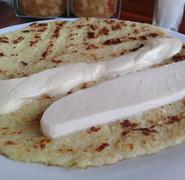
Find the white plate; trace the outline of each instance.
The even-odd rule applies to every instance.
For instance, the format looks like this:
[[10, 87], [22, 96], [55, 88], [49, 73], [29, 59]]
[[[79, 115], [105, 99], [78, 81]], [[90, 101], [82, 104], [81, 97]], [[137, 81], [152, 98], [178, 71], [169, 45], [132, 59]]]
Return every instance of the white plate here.
[[[134, 179], [151, 180], [162, 179], [166, 180], [185, 179], [185, 143], [168, 149], [156, 154], [136, 158], [129, 160], [122, 161], [114, 165], [95, 168], [91, 168], [84, 170], [72, 170], [56, 167], [50, 167], [40, 164], [28, 164], [10, 160], [0, 155], [0, 179], [3, 180], [14, 180], [12, 179], [21, 180], [52, 180], [50, 179], [59, 180], [70, 180], [74, 179], [79, 180], [95, 180], [130, 180]], [[14, 31], [26, 27], [29, 23], [8, 27], [0, 30], [0, 34], [7, 32]], [[171, 35], [185, 42], [185, 35], [176, 32], [168, 31]]]

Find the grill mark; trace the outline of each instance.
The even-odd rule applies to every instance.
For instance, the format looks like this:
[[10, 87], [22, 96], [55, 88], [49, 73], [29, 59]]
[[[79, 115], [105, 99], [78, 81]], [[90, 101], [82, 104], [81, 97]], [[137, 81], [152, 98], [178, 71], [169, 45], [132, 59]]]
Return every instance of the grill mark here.
[[14, 78], [18, 76], [19, 77], [27, 77], [28, 75], [28, 73], [24, 72], [15, 72], [15, 77], [13, 75], [12, 78]]
[[13, 53], [9, 56], [18, 56], [18, 54], [13, 54]]
[[138, 124], [136, 123], [131, 123], [128, 119], [126, 120], [122, 120], [124, 121], [120, 122], [120, 124], [123, 129], [126, 128], [132, 128], [132, 129], [138, 126]]
[[2, 53], [0, 53], [0, 57], [6, 56]]
[[8, 130], [10, 128], [8, 127], [2, 127], [4, 128], [0, 128], [2, 130]]
[[136, 24], [134, 23], [130, 26], [132, 27], [136, 27]]
[[33, 145], [34, 148], [42, 150], [50, 143], [53, 142], [49, 139], [45, 138], [46, 139], [42, 139], [38, 142]]
[[47, 94], [45, 94], [39, 97], [40, 100], [48, 100], [46, 99], [51, 100], [54, 98], [54, 97]]
[[58, 38], [60, 34], [60, 27], [58, 26], [56, 26], [56, 28], [52, 36], [54, 38]]
[[143, 40], [147, 40], [147, 37], [145, 36], [140, 36], [139, 39]]
[[156, 33], [148, 33], [150, 34], [142, 35], [137, 37], [131, 36], [127, 38], [123, 38], [122, 40], [124, 41], [128, 40], [129, 41], [139, 40], [139, 39], [143, 40], [147, 40], [147, 37], [156, 37], [160, 35]]
[[67, 23], [65, 22], [57, 22], [56, 25], [62, 27]]
[[178, 54], [173, 57], [173, 61], [176, 62], [184, 61], [185, 59], [185, 55]]
[[95, 126], [91, 127], [88, 131], [87, 129], [87, 133], [96, 132], [100, 131], [101, 129], [101, 127], [93, 127]]
[[66, 23], [67, 22], [64, 22], [56, 24], [56, 27], [53, 33], [52, 37], [54, 38], [58, 38], [60, 35], [60, 31], [64, 26]]
[[136, 34], [138, 34], [140, 32], [136, 29], [134, 29], [133, 33]]
[[130, 131], [131, 130], [126, 130], [128, 131], [122, 131], [121, 134], [123, 137], [127, 135]]
[[121, 29], [121, 28], [120, 24], [115, 24], [117, 25], [114, 25], [110, 28], [114, 31], [115, 30]]
[[63, 149], [59, 149], [57, 150], [61, 153], [71, 152], [75, 151], [71, 148], [65, 148]]
[[155, 129], [147, 128], [137, 128], [139, 129], [134, 129], [134, 131], [141, 131], [142, 134], [146, 136], [148, 136], [154, 133], [158, 133], [157, 132]]
[[6, 71], [0, 69], [0, 73], [6, 73]]
[[[143, 44], [142, 44], [138, 47], [126, 50], [123, 50], [120, 54], [120, 56], [125, 54], [129, 52], [133, 52], [139, 49], [145, 45]], [[117, 56], [117, 55], [116, 54], [116, 56]]]
[[16, 44], [20, 42], [25, 39], [23, 36], [21, 36], [19, 37], [12, 42], [15, 44]]
[[95, 38], [95, 33], [93, 32], [89, 32], [88, 31], [87, 36], [89, 39]]
[[8, 38], [4, 36], [2, 37], [0, 37], [0, 42], [3, 43], [9, 43]]
[[117, 21], [113, 20], [107, 19], [109, 20], [105, 20], [105, 21], [107, 24], [111, 24], [111, 25], [115, 23]]
[[52, 41], [51, 40], [48, 44], [47, 48], [46, 49], [42, 54], [41, 57], [42, 57], [41, 60], [45, 59], [52, 51], [52, 48], [54, 45]]
[[28, 26], [33, 27], [47, 27], [49, 25], [45, 23], [33, 23]]
[[99, 35], [108, 35], [109, 33], [109, 29], [107, 27], [103, 27], [103, 28], [99, 30]]
[[57, 60], [53, 59], [51, 60], [52, 62], [58, 64], [63, 62], [61, 60]]
[[134, 130], [134, 128], [135, 128], [139, 125], [136, 123], [131, 123], [127, 118], [125, 121], [124, 119], [121, 123], [120, 121], [120, 125], [122, 128], [123, 129], [122, 134], [123, 137], [127, 135], [130, 131]]
[[43, 52], [41, 56], [42, 56], [42, 59], [45, 59], [48, 54], [47, 50]]
[[21, 61], [21, 63], [23, 66], [27, 66], [29, 64], [23, 61]]
[[24, 30], [21, 32], [25, 33], [29, 33], [31, 31], [27, 30]]
[[33, 23], [28, 26], [33, 27], [37, 25], [37, 23]]
[[177, 115], [173, 116], [169, 116], [168, 115], [166, 124], [173, 124], [181, 121], [183, 117], [184, 116], [180, 116]]
[[88, 45], [86, 49], [88, 50], [93, 49], [97, 49], [98, 47], [93, 44], [89, 44], [91, 45]]
[[156, 33], [155, 33], [151, 33], [147, 36], [150, 37], [156, 37], [160, 35]]
[[100, 152], [104, 150], [105, 148], [109, 146], [109, 144], [107, 143], [103, 143], [95, 149], [95, 151]]
[[135, 52], [133, 51], [136, 51], [144, 46], [142, 43], [139, 47], [133, 48], [127, 51]]
[[40, 39], [42, 37], [38, 34], [36, 34], [35, 37], [36, 39]]
[[97, 26], [92, 24], [89, 25], [89, 26], [91, 29], [95, 31], [97, 28]]
[[135, 131], [140, 131], [143, 135], [148, 136], [154, 133], [158, 133], [158, 131], [154, 129], [156, 125], [153, 125], [148, 128], [141, 128], [137, 127], [139, 128], [136, 127], [139, 126], [140, 125], [136, 123], [132, 123], [128, 120], [123, 120], [125, 121], [120, 122], [121, 127], [124, 129], [121, 134], [123, 137], [130, 133], [130, 132]]
[[122, 43], [121, 42], [120, 38], [115, 38], [117, 39], [110, 39], [104, 42], [103, 45], [114, 45]]
[[0, 43], [10, 43], [8, 41], [4, 40], [0, 40]]
[[43, 32], [47, 30], [48, 26], [48, 24], [40, 23], [34, 23], [30, 25], [31, 29], [30, 31], [33, 32]]
[[73, 90], [71, 90], [67, 92], [67, 95], [69, 95], [73, 93]]
[[16, 145], [18, 144], [14, 141], [7, 141], [3, 144], [6, 146], [7, 145]]
[[80, 87], [81, 91], [83, 89], [85, 89], [89, 87], [88, 83], [82, 83], [82, 85]]
[[139, 40], [143, 40], [143, 41], [147, 40], [148, 37], [156, 37], [160, 35], [156, 33], [148, 33], [150, 34], [143, 35], [136, 37], [132, 36], [128, 37], [124, 37], [118, 38], [110, 39], [104, 42], [103, 45], [114, 45], [119, 44], [123, 42], [134, 41]]
[[86, 25], [79, 25], [81, 24], [75, 26], [80, 29], [81, 28], [86, 27]]
[[30, 46], [32, 46], [36, 44], [41, 40], [41, 36], [38, 34], [37, 34], [34, 36], [35, 40], [30, 41]]
[[30, 47], [31, 47], [38, 43], [39, 42], [38, 38], [37, 40], [30, 41]]
[[135, 149], [134, 148], [134, 145], [132, 144], [128, 144], [127, 147], [131, 150]]
[[1, 134], [4, 135], [11, 135], [22, 134], [23, 132], [23, 130], [15, 131], [7, 131], [10, 129], [5, 128], [7, 129], [2, 128], [1, 130], [6, 131]]

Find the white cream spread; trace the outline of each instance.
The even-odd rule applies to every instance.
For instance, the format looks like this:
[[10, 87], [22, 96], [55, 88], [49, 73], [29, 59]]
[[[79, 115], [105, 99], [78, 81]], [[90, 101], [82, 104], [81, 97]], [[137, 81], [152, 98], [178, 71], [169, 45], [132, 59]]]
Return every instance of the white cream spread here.
[[181, 99], [185, 96], [185, 61], [180, 62], [138, 72], [134, 72], [118, 78], [104, 82], [94, 87], [85, 90], [79, 91], [71, 95], [65, 97], [51, 105], [45, 112], [41, 120], [41, 127], [44, 134], [51, 138], [55, 138], [82, 130], [94, 126], [115, 121], [122, 118], [126, 118], [132, 115], [164, 105], [168, 104]]
[[43, 71], [30, 76], [31, 77], [20, 78], [8, 80], [4, 80], [0, 81], [0, 114], [4, 114], [13, 112], [19, 109], [24, 105], [29, 103], [41, 95], [46, 94], [53, 96], [59, 96], [64, 94], [69, 91], [73, 88], [85, 82], [90, 81], [99, 80], [102, 78], [112, 78], [117, 75], [122, 75], [127, 73], [145, 68], [160, 63], [164, 60], [176, 54], [181, 50], [182, 44], [179, 40], [171, 38], [158, 38], [160, 39], [150, 40], [145, 44], [145, 46], [136, 51], [108, 61], [99, 62], [95, 63], [78, 63], [63, 65], [59, 67]]

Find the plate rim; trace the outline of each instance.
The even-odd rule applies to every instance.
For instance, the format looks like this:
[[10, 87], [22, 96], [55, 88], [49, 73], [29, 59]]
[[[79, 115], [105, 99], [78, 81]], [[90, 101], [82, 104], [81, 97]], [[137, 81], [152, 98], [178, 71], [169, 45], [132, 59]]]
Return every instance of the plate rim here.
[[[37, 171], [37, 167], [42, 169], [46, 170], [47, 166], [40, 164], [33, 164], [35, 163], [28, 164], [17, 161], [14, 161], [7, 158], [1, 155], [0, 156], [0, 168], [1, 170], [4, 166], [4, 162], [5, 164], [5, 169], [2, 171], [6, 171], [9, 172], [9, 165], [16, 169], [17, 168], [21, 167], [27, 169], [36, 169]], [[26, 27], [35, 22], [41, 23], [46, 22], [46, 23], [52, 21], [73, 21], [77, 19], [77, 18], [70, 19], [68, 18], [57, 18], [59, 19], [47, 20], [37, 21], [15, 25], [3, 28], [0, 29], [0, 35], [1, 35], [8, 32], [12, 32], [17, 30], [22, 29]], [[1, 177], [7, 180], [9, 180], [11, 179], [6, 177], [13, 177], [11, 178], [14, 179], [18, 177], [20, 180], [26, 177], [27, 178], [29, 179], [30, 178], [32, 179], [32, 177], [28, 177], [26, 175], [23, 171], [21, 175], [20, 176], [21, 171], [16, 171], [16, 173], [11, 176], [9, 175], [3, 177], [3, 174]], [[170, 35], [181, 40], [181, 41], [185, 43], [185, 35], [181, 33], [165, 29]], [[62, 168], [52, 167], [51, 166], [49, 171], [53, 171], [54, 172], [63, 179], [62, 173], [59, 175], [59, 171], [63, 172], [64, 171], [60, 169]], [[84, 173], [80, 170], [76, 171], [75, 169], [74, 173], [74, 175], [76, 172], [79, 176], [79, 177]], [[101, 175], [101, 179], [104, 180], [104, 177], [106, 180], [109, 179], [113, 179], [113, 177], [112, 176], [108, 177], [104, 176]], [[66, 170], [66, 173], [71, 173], [70, 169], [69, 171], [64, 169], [65, 172]], [[69, 178], [72, 179], [71, 177], [67, 176], [63, 178], [69, 179]], [[36, 177], [39, 176], [39, 171], [38, 174], [32, 176]], [[92, 177], [88, 178], [91, 179], [95, 179]], [[93, 172], [95, 173], [96, 172], [95, 169]], [[183, 177], [185, 177], [185, 174], [183, 174]], [[99, 169], [96, 171], [101, 172], [99, 170]], [[79, 178], [76, 176], [79, 180], [80, 179], [82, 178]], [[47, 176], [45, 179], [45, 180], [47, 179], [48, 180]], [[54, 177], [55, 179], [55, 176], [51, 177], [53, 178]], [[167, 150], [165, 151], [169, 151], [171, 150]], [[164, 153], [162, 150], [162, 154]], [[105, 167], [104, 167], [105, 169], [107, 168]], [[39, 178], [42, 179], [42, 178], [43, 177]], [[121, 177], [118, 178], [121, 179]], [[127, 177], [124, 178], [127, 179]], [[51, 178], [50, 176], [49, 179]], [[73, 179], [75, 176], [75, 175], [74, 176]]]

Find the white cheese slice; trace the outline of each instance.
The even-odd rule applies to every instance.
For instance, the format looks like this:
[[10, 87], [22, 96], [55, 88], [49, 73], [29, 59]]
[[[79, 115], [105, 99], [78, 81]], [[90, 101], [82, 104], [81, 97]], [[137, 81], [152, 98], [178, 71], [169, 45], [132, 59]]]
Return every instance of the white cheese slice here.
[[82, 130], [94, 126], [115, 121], [121, 118], [123, 118], [167, 104], [179, 100], [185, 96], [185, 61], [174, 63], [153, 69], [132, 73], [103, 83], [91, 88], [77, 92], [69, 96], [65, 97], [51, 105], [45, 112], [41, 120], [41, 127], [44, 134], [51, 138], [55, 138]]
[[160, 39], [149, 40], [145, 45], [145, 46], [134, 52], [119, 57], [112, 60], [94, 63], [81, 63], [67, 64], [60, 67], [54, 68], [37, 73], [29, 77], [13, 79], [9, 80], [4, 80], [0, 81], [0, 114], [4, 114], [13, 112], [17, 110], [23, 106], [29, 103], [41, 95], [46, 94], [53, 96], [60, 96], [66, 93], [75, 87], [85, 82], [101, 80], [102, 78], [107, 79], [113, 78], [114, 76], [126, 74], [126, 73], [138, 70], [160, 63], [164, 60], [171, 57], [176, 54], [181, 50], [182, 44], [179, 40], [171, 38], [158, 38]]

